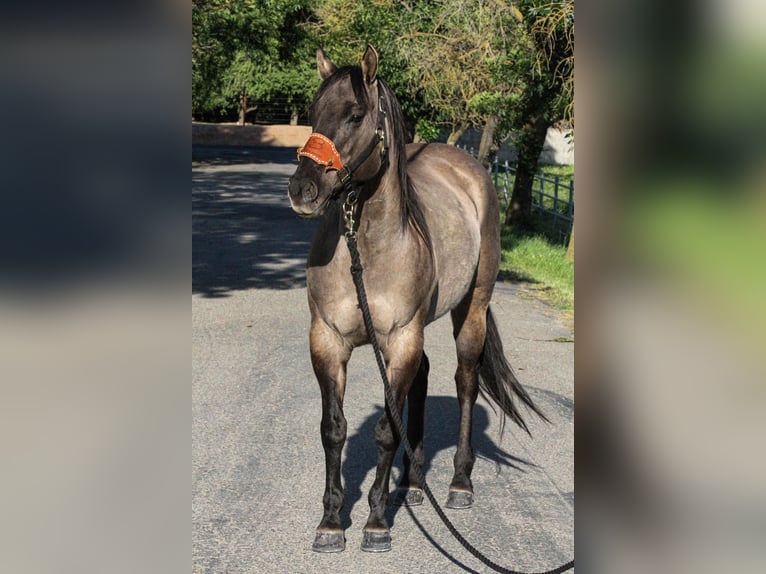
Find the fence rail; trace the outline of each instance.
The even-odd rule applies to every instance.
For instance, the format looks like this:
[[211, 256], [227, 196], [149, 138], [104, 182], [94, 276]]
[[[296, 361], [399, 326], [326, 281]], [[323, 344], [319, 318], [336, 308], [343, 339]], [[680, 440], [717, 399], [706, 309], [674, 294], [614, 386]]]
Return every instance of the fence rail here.
[[[310, 125], [308, 112], [309, 102], [295, 101], [277, 97], [268, 101], [253, 99], [247, 99], [247, 111], [245, 119], [247, 124], [264, 125]], [[227, 121], [236, 121], [240, 110], [240, 102], [238, 98], [229, 109], [227, 114], [223, 119]], [[221, 121], [220, 117], [208, 117], [203, 114], [194, 119], [205, 121]]]
[[[534, 182], [532, 192], [532, 210], [537, 224], [551, 240], [566, 244], [571, 234], [574, 216], [574, 180], [556, 175], [548, 175], [539, 173], [534, 176]], [[502, 206], [506, 207], [510, 200], [515, 178], [515, 167], [511, 166], [507, 160], [501, 163], [495, 158], [491, 167], [490, 172]], [[475, 157], [477, 157], [473, 147], [467, 148], [463, 149]]]

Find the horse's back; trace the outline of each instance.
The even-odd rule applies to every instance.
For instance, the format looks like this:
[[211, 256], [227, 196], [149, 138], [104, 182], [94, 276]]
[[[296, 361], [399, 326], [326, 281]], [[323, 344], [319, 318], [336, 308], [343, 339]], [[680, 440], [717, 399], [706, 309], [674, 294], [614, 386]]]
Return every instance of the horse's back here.
[[[407, 146], [408, 172], [424, 212], [432, 239], [438, 285], [437, 301], [433, 318], [437, 318], [456, 306], [476, 283], [494, 284], [499, 262], [499, 216], [496, 192], [486, 169], [469, 154], [450, 145], [435, 144], [412, 144]], [[483, 263], [479, 268], [480, 254]]]
[[477, 219], [482, 220], [487, 217], [499, 217], [496, 193], [488, 172], [476, 159], [466, 152], [450, 145], [439, 143], [407, 145], [408, 173], [415, 183], [419, 195], [425, 204], [436, 203], [444, 199], [445, 193], [456, 193], [462, 201], [468, 200], [473, 207]]

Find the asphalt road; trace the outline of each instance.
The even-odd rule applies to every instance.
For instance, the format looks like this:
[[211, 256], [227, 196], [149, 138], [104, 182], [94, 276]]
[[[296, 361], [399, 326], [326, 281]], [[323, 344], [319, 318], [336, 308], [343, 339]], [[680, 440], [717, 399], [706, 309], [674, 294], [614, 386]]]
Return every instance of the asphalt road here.
[[[323, 453], [319, 436], [320, 398], [308, 355], [308, 321], [304, 267], [314, 225], [293, 215], [286, 198], [287, 178], [295, 168], [294, 149], [194, 147], [192, 169], [193, 278], [192, 289], [193, 371], [192, 490], [193, 573], [441, 573], [490, 571], [455, 541], [428, 503], [413, 509], [390, 507], [393, 551], [380, 555], [360, 551], [361, 533], [368, 513], [367, 493], [374, 477], [375, 452], [373, 428], [382, 410], [383, 394], [370, 346], [356, 350], [350, 362], [345, 406], [349, 432], [344, 454], [346, 551], [323, 556], [310, 550], [320, 516], [324, 479]], [[458, 529], [491, 559], [511, 569], [539, 571], [567, 562], [574, 554], [574, 415], [572, 327], [558, 312], [532, 297], [524, 284], [498, 283], [492, 305], [508, 358], [532, 396], [551, 419], [551, 425], [528, 416], [532, 438], [509, 424], [501, 438], [497, 416], [482, 398], [477, 404], [474, 425], [474, 508], [448, 512]], [[456, 439], [457, 413], [453, 376], [456, 363], [449, 319], [445, 318], [428, 327], [425, 342], [431, 365], [426, 415], [426, 476], [437, 497], [446, 500]], [[401, 471], [401, 452], [392, 475], [397, 480]]]

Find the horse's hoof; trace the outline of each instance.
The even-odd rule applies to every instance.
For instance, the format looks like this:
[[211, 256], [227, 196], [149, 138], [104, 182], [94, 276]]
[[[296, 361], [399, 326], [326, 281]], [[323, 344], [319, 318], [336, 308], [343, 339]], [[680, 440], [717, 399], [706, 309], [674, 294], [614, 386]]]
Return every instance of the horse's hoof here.
[[472, 507], [473, 503], [473, 493], [462, 490], [449, 490], [446, 507], [452, 509], [466, 509]]
[[399, 488], [394, 499], [394, 504], [401, 506], [405, 506], [409, 507], [422, 505], [424, 498], [423, 491], [418, 488]]
[[343, 531], [317, 531], [312, 547], [313, 552], [328, 553], [342, 552], [345, 548], [345, 540]]
[[361, 546], [361, 550], [368, 552], [386, 552], [391, 550], [391, 540], [390, 531], [373, 531], [363, 530], [363, 540]]

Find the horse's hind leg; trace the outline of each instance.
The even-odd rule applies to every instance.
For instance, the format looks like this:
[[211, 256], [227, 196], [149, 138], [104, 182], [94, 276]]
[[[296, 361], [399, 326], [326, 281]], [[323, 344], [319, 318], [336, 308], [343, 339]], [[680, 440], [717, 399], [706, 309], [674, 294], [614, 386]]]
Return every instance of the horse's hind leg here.
[[323, 498], [324, 514], [318, 527], [312, 549], [317, 552], [339, 552], [345, 549], [345, 541], [340, 516], [344, 500], [341, 478], [341, 455], [347, 433], [347, 425], [343, 410], [343, 402], [346, 378], [346, 368], [350, 353], [327, 328], [321, 321], [312, 321], [310, 337], [310, 346], [312, 365], [320, 387], [322, 400], [321, 439], [325, 454], [325, 489]]
[[423, 504], [422, 475], [418, 476], [413, 467], [419, 468], [422, 474], [424, 459], [424, 448], [423, 444], [425, 405], [427, 393], [429, 366], [428, 359], [424, 351], [419, 368], [409, 392], [407, 401], [408, 409], [407, 438], [413, 450], [415, 464], [413, 464], [406, 452], [403, 457], [404, 471], [399, 485], [400, 489], [395, 503], [410, 506]]
[[471, 478], [474, 460], [471, 437], [473, 408], [478, 395], [478, 368], [483, 348], [486, 331], [486, 303], [482, 303], [475, 291], [472, 299], [471, 295], [452, 311], [453, 331], [456, 342], [458, 363], [455, 376], [460, 415], [457, 449], [454, 458], [454, 474], [450, 487], [446, 507], [451, 508], [469, 508], [473, 503], [473, 489]]
[[[389, 419], [387, 405], [385, 411], [376, 425], [375, 436], [378, 452], [378, 460], [375, 479], [368, 496], [370, 513], [363, 532], [362, 551], [381, 552], [390, 550], [391, 546], [390, 530], [385, 515], [389, 494], [390, 473], [394, 457], [401, 438]], [[395, 397], [397, 410], [401, 416], [405, 399], [421, 363], [423, 344], [422, 326], [419, 330], [412, 325], [408, 329], [404, 329], [390, 338], [384, 353], [389, 381]]]

